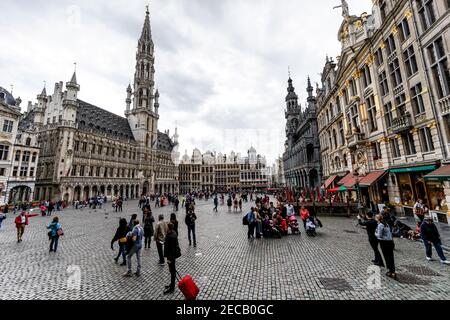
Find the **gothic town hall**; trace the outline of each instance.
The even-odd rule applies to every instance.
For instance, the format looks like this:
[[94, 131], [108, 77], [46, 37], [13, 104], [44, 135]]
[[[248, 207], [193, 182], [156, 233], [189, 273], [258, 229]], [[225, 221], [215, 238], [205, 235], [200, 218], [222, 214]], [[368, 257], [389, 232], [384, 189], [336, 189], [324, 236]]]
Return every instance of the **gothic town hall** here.
[[154, 82], [155, 68], [154, 44], [152, 38], [149, 13], [147, 9], [144, 25], [138, 44], [133, 89], [130, 84], [127, 89], [125, 117], [119, 116], [79, 99], [80, 86], [75, 73], [63, 89], [63, 82], [56, 83], [53, 94], [47, 95], [45, 87], [37, 97], [37, 103], [30, 107], [22, 122], [27, 128], [36, 132], [41, 149], [38, 163], [34, 196], [34, 200], [64, 200], [69, 201], [86, 199], [93, 196], [102, 195], [109, 197], [120, 195], [129, 198], [136, 198], [143, 194], [173, 192], [178, 192], [178, 172], [173, 159], [177, 158], [178, 136], [176, 131], [173, 137], [169, 137], [169, 131], [162, 132], [158, 131], [159, 110], [159, 94]]

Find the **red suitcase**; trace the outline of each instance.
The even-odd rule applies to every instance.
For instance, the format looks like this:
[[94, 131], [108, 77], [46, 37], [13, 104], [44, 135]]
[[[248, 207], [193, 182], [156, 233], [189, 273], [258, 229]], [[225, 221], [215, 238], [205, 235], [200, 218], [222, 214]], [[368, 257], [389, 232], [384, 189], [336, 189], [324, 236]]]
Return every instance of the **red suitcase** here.
[[186, 300], [195, 300], [199, 292], [199, 289], [195, 283], [190, 275], [187, 275], [180, 280], [178, 284], [178, 287], [180, 290], [184, 295]]

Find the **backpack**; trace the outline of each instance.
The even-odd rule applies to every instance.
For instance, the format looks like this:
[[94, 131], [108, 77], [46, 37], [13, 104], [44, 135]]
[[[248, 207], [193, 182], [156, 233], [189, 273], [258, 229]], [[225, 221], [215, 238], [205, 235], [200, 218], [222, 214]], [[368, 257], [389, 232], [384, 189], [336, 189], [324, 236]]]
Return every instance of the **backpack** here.
[[247, 214], [243, 217], [243, 225], [249, 225], [249, 223], [248, 219]]

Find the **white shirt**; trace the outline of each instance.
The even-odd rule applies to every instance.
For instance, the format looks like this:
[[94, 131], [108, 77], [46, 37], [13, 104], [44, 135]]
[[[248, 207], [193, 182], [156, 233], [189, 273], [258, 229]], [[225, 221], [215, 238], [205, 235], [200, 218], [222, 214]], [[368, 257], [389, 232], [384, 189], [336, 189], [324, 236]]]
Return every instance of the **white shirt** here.
[[21, 216], [21, 223], [24, 224], [26, 223], [26, 216]]

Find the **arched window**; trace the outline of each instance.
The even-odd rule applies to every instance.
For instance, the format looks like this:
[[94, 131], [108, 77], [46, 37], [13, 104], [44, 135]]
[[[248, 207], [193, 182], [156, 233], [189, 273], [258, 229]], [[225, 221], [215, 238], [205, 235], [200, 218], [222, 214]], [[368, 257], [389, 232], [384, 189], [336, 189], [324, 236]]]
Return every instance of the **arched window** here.
[[31, 144], [31, 139], [29, 136], [26, 140], [26, 144], [25, 142], [26, 146], [30, 146]]

